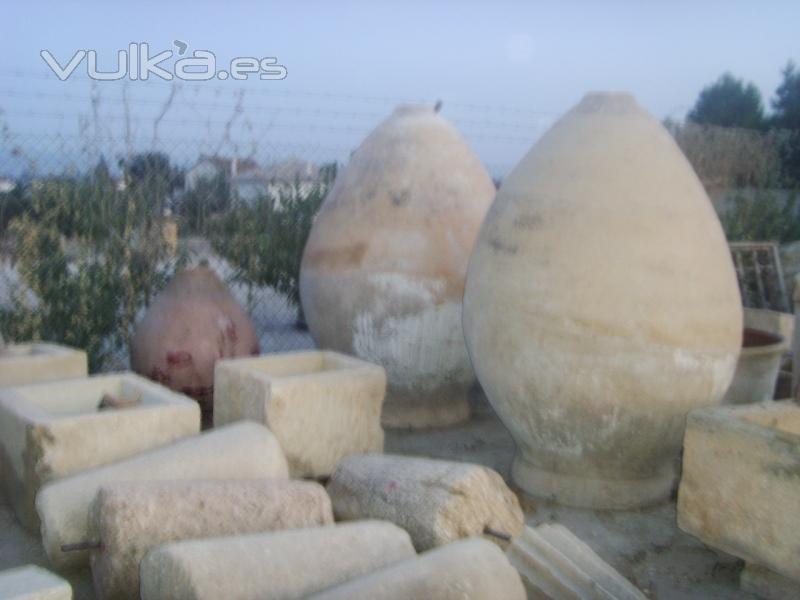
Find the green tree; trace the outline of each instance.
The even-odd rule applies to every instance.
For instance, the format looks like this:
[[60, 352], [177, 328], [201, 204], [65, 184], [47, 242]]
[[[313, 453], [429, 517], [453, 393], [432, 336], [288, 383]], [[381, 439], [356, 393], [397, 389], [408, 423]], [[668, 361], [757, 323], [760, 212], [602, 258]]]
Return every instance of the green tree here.
[[800, 186], [800, 70], [796, 70], [794, 62], [790, 61], [782, 72], [783, 79], [776, 92], [772, 102], [774, 113], [772, 117], [772, 126], [781, 130], [780, 135], [781, 162], [784, 179], [787, 185]]
[[741, 79], [737, 79], [729, 73], [724, 73], [718, 80], [701, 91], [695, 104], [688, 116], [688, 120], [700, 124], [751, 129], [763, 129], [767, 125], [760, 93], [757, 87], [751, 83], [745, 84]]
[[774, 112], [772, 119], [773, 126], [780, 128], [792, 130], [800, 130], [800, 72], [791, 60], [782, 72], [783, 80], [777, 89], [774, 97], [771, 102]]

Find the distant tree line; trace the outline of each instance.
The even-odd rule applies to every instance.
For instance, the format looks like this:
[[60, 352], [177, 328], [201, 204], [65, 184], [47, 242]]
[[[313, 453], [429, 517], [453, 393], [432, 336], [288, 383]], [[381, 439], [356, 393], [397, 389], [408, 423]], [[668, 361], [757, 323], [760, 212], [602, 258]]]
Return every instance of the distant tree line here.
[[790, 60], [782, 72], [782, 79], [770, 102], [771, 112], [766, 112], [760, 91], [753, 83], [748, 83], [725, 72], [719, 79], [702, 90], [687, 118], [690, 123], [771, 133], [775, 140], [780, 162], [778, 177], [780, 184], [785, 187], [800, 187], [800, 71]]

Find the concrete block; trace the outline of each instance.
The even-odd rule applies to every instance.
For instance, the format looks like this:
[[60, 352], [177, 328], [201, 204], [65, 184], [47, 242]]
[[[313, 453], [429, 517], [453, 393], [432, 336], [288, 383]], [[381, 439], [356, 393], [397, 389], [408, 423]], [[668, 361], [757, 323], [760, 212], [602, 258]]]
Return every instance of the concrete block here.
[[740, 585], [742, 590], [765, 600], [783, 600], [800, 598], [800, 581], [792, 580], [782, 576], [762, 566], [748, 563], [740, 574]]
[[288, 478], [288, 468], [285, 458], [276, 439], [268, 429], [255, 423], [243, 422], [218, 429], [114, 463], [90, 470], [46, 484], [36, 496], [36, 506], [42, 525], [41, 529], [44, 548], [50, 561], [59, 569], [87, 565], [89, 557], [86, 551], [62, 552], [62, 545], [89, 542], [89, 509], [101, 485], [123, 481], [153, 481], [199, 479], [241, 479]]
[[473, 538], [452, 543], [387, 567], [314, 595], [310, 600], [417, 600], [423, 598], [427, 600], [526, 600], [526, 593], [518, 574], [498, 547], [484, 540]]
[[100, 542], [100, 547], [91, 551], [91, 565], [95, 591], [99, 599], [118, 600], [139, 600], [139, 563], [150, 549], [167, 542], [320, 526], [334, 523], [330, 500], [322, 485], [314, 482], [279, 480], [222, 480], [215, 481], [121, 482], [102, 486], [93, 504], [90, 516], [90, 539]]
[[523, 528], [523, 515], [516, 495], [508, 488], [500, 475], [486, 467], [472, 464], [394, 455], [369, 454], [352, 456], [343, 460], [333, 475], [327, 487], [337, 520], [373, 518], [391, 521], [409, 532], [417, 550], [422, 551], [466, 537], [486, 535], [492, 542], [517, 535]]
[[4, 347], [0, 353], [0, 387], [15, 386], [41, 382], [85, 377], [88, 372], [88, 364], [86, 352], [61, 345], [49, 343], [27, 343], [25, 344], [11, 344]]
[[414, 550], [407, 533], [391, 523], [372, 521], [235, 537], [185, 541], [161, 546], [149, 552], [141, 563], [141, 600], [218, 600], [222, 598], [229, 600], [281, 600], [298, 599], [413, 556]]
[[800, 406], [790, 400], [701, 410], [690, 413], [684, 440], [683, 473], [678, 496], [678, 526], [707, 544], [750, 562], [762, 565], [786, 577], [800, 580], [800, 559], [798, 553], [798, 533], [800, 529]]
[[72, 588], [68, 582], [47, 570], [33, 565], [28, 565], [8, 570], [0, 572], [0, 600], [72, 600]]
[[[35, 493], [46, 482], [118, 460], [198, 433], [200, 424], [199, 410], [193, 401], [131, 373], [108, 375], [0, 389], [0, 451], [2, 457], [5, 489], [20, 521], [29, 529], [37, 530], [39, 525], [34, 504]], [[123, 400], [139, 400], [127, 409], [98, 409], [104, 394]]]
[[507, 551], [507, 557], [520, 574], [529, 598], [559, 600], [647, 600], [645, 595], [603, 560], [588, 546], [563, 526], [556, 524], [544, 524], [534, 528], [526, 527], [521, 535], [513, 540]]
[[332, 473], [341, 459], [352, 454], [383, 451], [384, 434], [380, 424], [381, 410], [386, 388], [386, 376], [383, 368], [339, 353], [326, 351], [273, 354], [259, 357], [218, 361], [215, 368], [214, 407], [214, 421], [216, 426], [241, 419], [249, 419], [265, 424], [274, 432], [286, 454], [292, 477], [326, 477]]

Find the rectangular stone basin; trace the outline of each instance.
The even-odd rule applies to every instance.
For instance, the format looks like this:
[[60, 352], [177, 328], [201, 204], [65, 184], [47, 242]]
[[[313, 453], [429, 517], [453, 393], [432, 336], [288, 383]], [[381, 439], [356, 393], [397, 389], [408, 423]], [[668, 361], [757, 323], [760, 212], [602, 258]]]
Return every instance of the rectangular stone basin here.
[[[34, 506], [35, 493], [46, 482], [127, 457], [198, 433], [200, 426], [199, 406], [194, 401], [131, 373], [114, 374], [0, 389], [0, 450], [4, 487], [20, 521], [30, 529], [38, 529], [38, 519]], [[98, 408], [105, 394], [131, 405], [122, 408]]]
[[697, 537], [707, 544], [739, 557], [750, 563], [763, 566], [788, 578], [800, 581], [800, 406], [793, 401], [780, 401], [737, 406], [700, 409], [689, 414], [684, 442], [683, 470], [678, 499], [678, 524], [681, 529]]
[[24, 344], [10, 344], [0, 349], [0, 387], [14, 386], [48, 381], [86, 377], [87, 373], [87, 357], [85, 352], [62, 345], [47, 343], [28, 343]]
[[383, 452], [383, 431], [380, 424], [381, 409], [385, 394], [386, 376], [382, 367], [345, 355], [329, 351], [307, 351], [265, 355], [260, 357], [223, 360], [216, 363], [214, 386], [214, 426], [246, 419], [266, 425], [275, 434], [285, 451], [292, 477], [325, 477], [331, 474], [342, 458], [352, 454]]

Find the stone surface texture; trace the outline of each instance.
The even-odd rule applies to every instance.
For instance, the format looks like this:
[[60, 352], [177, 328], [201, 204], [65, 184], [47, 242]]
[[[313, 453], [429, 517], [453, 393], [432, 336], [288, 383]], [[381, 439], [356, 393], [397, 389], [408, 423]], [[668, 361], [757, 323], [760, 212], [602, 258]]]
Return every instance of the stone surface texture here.
[[380, 420], [386, 385], [386, 375], [382, 367], [331, 351], [312, 351], [275, 354], [258, 357], [219, 361], [215, 371], [214, 422], [216, 426], [243, 419], [249, 419], [266, 425], [277, 437], [286, 455], [292, 477], [329, 477], [342, 458], [354, 454], [383, 451], [384, 435]]
[[[198, 433], [200, 426], [199, 409], [190, 399], [130, 373], [123, 373], [0, 389], [0, 449], [3, 464], [4, 486], [20, 520], [29, 529], [38, 530], [39, 523], [34, 504], [35, 495], [41, 486], [47, 482], [149, 450]], [[99, 410], [98, 406], [104, 394], [127, 400], [137, 400], [133, 407], [122, 409]]]
[[519, 446], [513, 469], [513, 480], [529, 494], [575, 506], [622, 508], [651, 504], [669, 497], [675, 482], [675, 463], [680, 450], [686, 414], [695, 407], [718, 404], [732, 379], [742, 339], [742, 308], [736, 275], [721, 226], [701, 183], [667, 130], [628, 94], [591, 93], [555, 124], [506, 178], [484, 222], [470, 260], [465, 289], [463, 323], [469, 353], [484, 391]]
[[800, 581], [788, 579], [764, 567], [750, 563], [741, 571], [740, 581], [741, 589], [754, 595], [763, 600], [784, 600], [800, 598]]
[[258, 355], [259, 343], [251, 320], [214, 271], [205, 266], [180, 271], [150, 304], [142, 320], [137, 325], [131, 343], [131, 365], [134, 371], [168, 387], [192, 397], [201, 405], [204, 428], [210, 427], [213, 422], [213, 387], [214, 365], [220, 358]]
[[731, 407], [697, 410], [689, 415], [684, 445], [683, 472], [678, 495], [678, 524], [681, 529], [697, 537], [705, 543], [753, 563], [761, 565], [789, 578], [800, 580], [800, 466], [800, 406], [790, 400]]
[[346, 520], [373, 518], [391, 521], [409, 532], [417, 550], [422, 551], [467, 537], [486, 535], [490, 541], [501, 540], [487, 531], [508, 536], [518, 535], [523, 526], [523, 514], [516, 496], [506, 485], [501, 476], [494, 471], [481, 465], [393, 455], [373, 455], [352, 456], [342, 461], [330, 480], [327, 487], [337, 519]]
[[88, 365], [87, 356], [84, 351], [61, 345], [50, 343], [28, 343], [24, 344], [11, 344], [4, 347], [0, 351], [0, 387], [23, 385], [48, 381], [85, 377], [88, 372]]
[[96, 594], [100, 599], [139, 600], [139, 564], [149, 550], [161, 544], [183, 540], [312, 527], [333, 524], [333, 516], [329, 497], [322, 486], [314, 482], [279, 480], [221, 480], [215, 481], [126, 482], [105, 485], [100, 488], [90, 513], [90, 539], [101, 541], [102, 546], [92, 551], [90, 559]]
[[[740, 589], [740, 574], [745, 562], [704, 544], [696, 538], [678, 529], [674, 501], [647, 508], [625, 511], [599, 511], [565, 506], [546, 501], [537, 502], [520, 494], [520, 501], [529, 526], [550, 522], [561, 523], [592, 548], [595, 552], [653, 600], [757, 600], [755, 596]], [[392, 452], [485, 464], [508, 479], [515, 449], [513, 440], [476, 386], [470, 395], [474, 416], [465, 424], [446, 429], [392, 430], [386, 432], [386, 450]], [[0, 570], [30, 564], [49, 565], [39, 536], [29, 533], [18, 524], [4, 498], [0, 493]], [[88, 565], [62, 574], [72, 584], [75, 600], [96, 600]]]
[[[800, 365], [800, 324], [797, 323], [800, 318], [800, 273], [794, 277], [793, 307], [794, 309], [795, 324], [792, 339], [792, 353], [793, 365]], [[800, 380], [800, 368], [795, 368], [792, 372], [792, 383], [791, 396], [796, 397]]]
[[36, 497], [36, 506], [42, 525], [41, 530], [44, 548], [52, 564], [60, 569], [88, 564], [89, 554], [85, 551], [62, 552], [61, 545], [89, 542], [89, 510], [98, 490], [105, 484], [123, 481], [153, 481], [191, 479], [241, 479], [288, 478], [288, 466], [276, 438], [263, 426], [249, 422], [242, 422], [211, 431], [155, 450], [46, 484]]
[[33, 565], [27, 565], [4, 571], [0, 571], [0, 600], [72, 600], [72, 589], [68, 582], [55, 574], [43, 568]]
[[285, 600], [305, 598], [311, 594], [413, 556], [414, 550], [407, 533], [390, 523], [367, 521], [358, 523], [244, 536], [187, 541], [164, 545], [148, 553], [141, 564], [141, 600], [247, 600]]
[[481, 539], [469, 539], [452, 543], [382, 569], [312, 596], [310, 600], [420, 600], [526, 600], [525, 590], [518, 574], [497, 546]]
[[526, 527], [522, 534], [512, 542], [507, 551], [507, 557], [520, 574], [529, 598], [548, 600], [646, 600], [646, 596], [592, 551], [590, 547], [570, 532], [566, 527], [556, 524], [543, 524], [535, 528]]
[[311, 333], [319, 347], [354, 355], [385, 367], [388, 379], [387, 401], [383, 413], [383, 424], [392, 427], [435, 427], [463, 421], [469, 416], [467, 392], [475, 377], [464, 344], [461, 320], [463, 288], [468, 260], [481, 223], [496, 191], [483, 165], [455, 129], [428, 106], [401, 106], [363, 141], [338, 177], [317, 215], [304, 252], [300, 278], [302, 304]]

